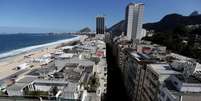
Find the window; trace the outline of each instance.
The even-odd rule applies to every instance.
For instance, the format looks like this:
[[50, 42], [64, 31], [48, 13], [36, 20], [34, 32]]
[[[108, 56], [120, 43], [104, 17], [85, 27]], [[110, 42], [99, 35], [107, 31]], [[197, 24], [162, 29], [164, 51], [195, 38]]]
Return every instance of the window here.
[[104, 71], [107, 71], [107, 69], [108, 68], [104, 67]]
[[107, 84], [105, 82], [104, 87], [107, 87]]
[[106, 92], [106, 89], [104, 89], [104, 92]]
[[107, 76], [107, 73], [104, 73], [104, 76]]
[[146, 76], [146, 79], [149, 79], [149, 76]]

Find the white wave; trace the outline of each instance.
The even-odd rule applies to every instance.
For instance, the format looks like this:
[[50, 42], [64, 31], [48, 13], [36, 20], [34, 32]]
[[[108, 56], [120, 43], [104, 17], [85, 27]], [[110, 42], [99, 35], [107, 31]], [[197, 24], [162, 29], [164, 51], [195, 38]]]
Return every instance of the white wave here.
[[80, 38], [81, 37], [77, 36], [69, 39], [60, 40], [53, 42], [39, 45], [31, 46], [27, 47], [14, 50], [0, 54], [0, 59], [3, 58], [4, 58], [17, 55], [23, 53], [35, 50], [43, 48], [50, 46], [57, 45], [57, 44], [66, 43], [68, 42], [80, 40]]

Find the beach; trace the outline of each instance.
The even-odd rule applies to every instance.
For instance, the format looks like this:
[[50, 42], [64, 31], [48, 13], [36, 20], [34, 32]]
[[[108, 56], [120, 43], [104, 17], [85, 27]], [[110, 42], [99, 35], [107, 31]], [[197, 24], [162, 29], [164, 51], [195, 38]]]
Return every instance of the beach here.
[[55, 42], [42, 45], [34, 46], [34, 48], [32, 48], [22, 51], [22, 53], [11, 56], [6, 58], [0, 59], [0, 80], [2, 80], [20, 71], [21, 70], [16, 70], [16, 67], [24, 63], [29, 63], [29, 66], [30, 64], [32, 68], [28, 68], [27, 71], [28, 71], [32, 70], [30, 69], [41, 68], [41, 63], [29, 62], [32, 61], [34, 59], [38, 58], [47, 54], [53, 53], [59, 50], [60, 47], [65, 44], [66, 45], [70, 45], [68, 44], [79, 40], [79, 37], [75, 37], [75, 38], [68, 39]]

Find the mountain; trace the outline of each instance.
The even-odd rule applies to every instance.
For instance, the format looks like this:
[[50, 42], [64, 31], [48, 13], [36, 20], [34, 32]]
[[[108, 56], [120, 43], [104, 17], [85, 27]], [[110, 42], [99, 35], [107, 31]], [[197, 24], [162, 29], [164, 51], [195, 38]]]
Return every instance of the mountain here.
[[88, 27], [86, 27], [82, 29], [78, 32], [84, 33], [82, 32], [91, 32], [91, 29]]
[[144, 24], [143, 27], [144, 28], [148, 30], [155, 30], [157, 32], [168, 32], [173, 31], [176, 27], [181, 26], [192, 25], [201, 24], [201, 14], [198, 14], [198, 12], [193, 12], [192, 14], [188, 16], [184, 16], [179, 14], [171, 14], [167, 15], [160, 20], [159, 22], [151, 23]]
[[159, 22], [153, 23], [148, 23], [143, 25], [144, 28], [148, 30], [153, 30], [156, 32], [150, 37], [145, 37], [144, 40], [147, 40], [157, 44], [159, 44], [167, 47], [168, 50], [172, 50], [171, 51], [185, 56], [196, 59], [197, 61], [201, 63], [201, 20], [201, 15], [197, 12], [195, 11], [188, 16], [184, 16], [177, 14], [171, 14], [167, 15], [160, 20]]
[[[200, 14], [196, 11], [192, 12], [189, 16], [185, 16], [178, 14], [170, 14], [163, 17], [160, 21], [153, 23], [149, 23], [143, 24], [143, 28], [147, 30], [155, 30], [157, 32], [168, 32], [172, 31], [179, 26], [193, 25], [197, 24], [201, 24], [201, 14]], [[113, 35], [118, 36], [122, 34], [122, 31], [123, 33], [126, 27], [125, 24], [125, 20], [121, 20], [121, 21], [107, 29], [107, 31], [113, 33]]]
[[191, 13], [190, 16], [195, 16], [199, 15], [199, 12], [197, 11], [195, 11]]
[[124, 32], [126, 27], [125, 26], [125, 20], [121, 20], [121, 21], [111, 27], [107, 29], [107, 31], [112, 33], [114, 36], [118, 36], [122, 34], [122, 32]]

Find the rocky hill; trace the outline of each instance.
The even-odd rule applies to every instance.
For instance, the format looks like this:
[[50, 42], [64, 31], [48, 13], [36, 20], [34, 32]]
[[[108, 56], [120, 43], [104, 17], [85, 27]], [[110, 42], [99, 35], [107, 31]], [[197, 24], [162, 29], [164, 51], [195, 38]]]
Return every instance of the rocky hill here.
[[173, 31], [176, 27], [181, 26], [192, 25], [201, 24], [201, 14], [199, 14], [199, 13], [195, 11], [196, 12], [194, 12], [188, 16], [184, 16], [179, 14], [171, 14], [167, 15], [160, 20], [159, 22], [151, 23], [144, 24], [143, 27], [144, 28], [148, 30], [155, 30], [157, 32], [168, 32]]

